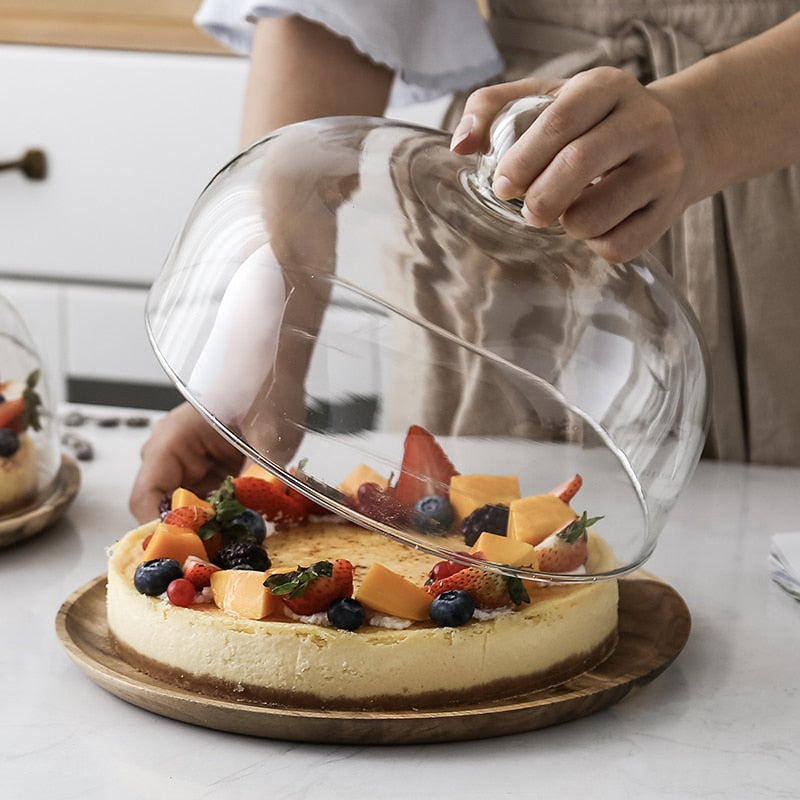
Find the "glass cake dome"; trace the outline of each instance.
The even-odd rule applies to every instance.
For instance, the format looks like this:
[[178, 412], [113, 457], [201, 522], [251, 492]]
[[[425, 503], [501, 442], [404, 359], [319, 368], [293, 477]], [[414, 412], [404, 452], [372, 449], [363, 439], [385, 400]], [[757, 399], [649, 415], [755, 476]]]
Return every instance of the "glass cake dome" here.
[[26, 325], [18, 311], [4, 296], [0, 294], [0, 519], [17, 515], [37, 505], [49, 492], [58, 473], [61, 461], [58, 440], [57, 421], [50, 412], [52, 408], [45, 371]]
[[[537, 580], [580, 582], [618, 576], [641, 565], [652, 552], [670, 510], [701, 455], [708, 415], [708, 383], [705, 353], [695, 321], [664, 269], [647, 255], [625, 264], [608, 263], [558, 228], [534, 229], [521, 218], [518, 206], [497, 200], [490, 190], [493, 162], [549, 99], [534, 98], [505, 112], [495, 123], [490, 154], [470, 159], [451, 153], [445, 132], [384, 119], [349, 117], [320, 119], [284, 127], [228, 162], [201, 194], [150, 292], [146, 312], [147, 331], [159, 360], [184, 397], [242, 452], [309, 497], [365, 527], [440, 557]], [[389, 498], [401, 473], [416, 472], [431, 494], [448, 496], [449, 487], [423, 453], [403, 463], [407, 432], [421, 428], [431, 434], [460, 476], [516, 476], [521, 497], [546, 493], [576, 474], [584, 485], [571, 503], [576, 513], [602, 518], [593, 528], [613, 548], [617, 565], [601, 572], [544, 573], [502, 562], [485, 562], [468, 555], [460, 531], [425, 533], [410, 514], [390, 512], [378, 503], [356, 503], [336, 488], [360, 464], [384, 478]]]

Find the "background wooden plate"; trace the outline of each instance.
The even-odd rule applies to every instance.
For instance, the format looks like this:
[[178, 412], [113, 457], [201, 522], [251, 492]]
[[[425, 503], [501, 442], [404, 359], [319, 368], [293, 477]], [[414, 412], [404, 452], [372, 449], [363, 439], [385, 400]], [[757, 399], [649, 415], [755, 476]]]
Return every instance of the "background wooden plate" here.
[[105, 576], [100, 576], [72, 594], [63, 604], [56, 618], [57, 635], [71, 658], [99, 686], [127, 702], [163, 716], [209, 728], [262, 737], [296, 741], [354, 744], [430, 743], [484, 738], [527, 731], [586, 716], [618, 702], [635, 687], [651, 681], [672, 663], [688, 639], [691, 625], [690, 613], [681, 597], [668, 585], [656, 580], [626, 579], [620, 581], [620, 641], [613, 655], [596, 669], [559, 686], [497, 702], [432, 710], [346, 712], [223, 701], [175, 688], [135, 670], [117, 657], [108, 635], [105, 604]]
[[61, 464], [48, 496], [34, 507], [24, 510], [18, 514], [0, 519], [0, 548], [7, 547], [32, 537], [43, 531], [63, 515], [77, 494], [80, 486], [80, 472], [76, 463], [67, 454], [62, 454]]

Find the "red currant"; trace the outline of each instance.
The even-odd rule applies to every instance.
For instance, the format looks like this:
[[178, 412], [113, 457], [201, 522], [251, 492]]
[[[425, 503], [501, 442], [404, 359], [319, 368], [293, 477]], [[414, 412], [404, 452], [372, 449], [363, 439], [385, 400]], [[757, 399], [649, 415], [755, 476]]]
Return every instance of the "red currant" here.
[[[464, 569], [466, 564], [454, 561], [440, 561], [434, 565], [429, 574], [429, 578], [434, 581], [446, 578]], [[476, 558], [482, 558], [482, 553], [462, 553], [459, 555], [467, 555]]]
[[191, 581], [185, 578], [176, 578], [169, 583], [166, 591], [169, 601], [174, 605], [184, 607], [190, 607], [194, 604], [195, 594], [195, 586]]

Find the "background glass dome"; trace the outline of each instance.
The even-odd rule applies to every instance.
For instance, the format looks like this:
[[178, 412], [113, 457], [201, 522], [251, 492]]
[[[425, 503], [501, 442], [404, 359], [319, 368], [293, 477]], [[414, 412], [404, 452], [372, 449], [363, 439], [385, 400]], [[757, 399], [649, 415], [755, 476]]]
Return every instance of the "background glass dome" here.
[[[24, 320], [9, 300], [0, 294], [0, 428], [7, 428], [7, 435], [18, 438], [24, 435], [33, 445], [32, 451], [36, 461], [36, 485], [21, 505], [5, 495], [18, 488], [18, 465], [10, 455], [4, 460], [8, 471], [5, 475], [0, 469], [0, 479], [6, 487], [0, 486], [0, 519], [18, 514], [37, 505], [49, 494], [61, 463], [58, 441], [58, 426], [49, 392], [47, 376]], [[8, 419], [4, 410], [17, 409], [17, 400], [25, 392], [29, 398], [35, 394], [39, 400], [34, 422], [27, 414], [24, 420], [14, 412], [14, 419]]]
[[524, 577], [577, 582], [619, 575], [638, 567], [651, 554], [668, 513], [700, 457], [708, 412], [708, 384], [704, 350], [692, 315], [661, 266], [647, 255], [626, 264], [608, 263], [559, 229], [534, 230], [512, 209], [494, 199], [486, 180], [487, 162], [452, 154], [447, 133], [383, 119], [345, 117], [316, 120], [282, 128], [242, 153], [219, 172], [200, 196], [150, 293], [146, 313], [147, 330], [158, 358], [182, 394], [241, 451], [304, 493], [358, 523], [438, 556], [472, 563], [459, 536], [429, 535], [361, 513], [331, 490], [360, 462], [394, 481], [400, 473], [405, 433], [414, 424], [432, 432], [460, 474], [517, 475], [522, 495], [545, 493], [578, 472], [584, 479], [574, 510], [603, 518], [595, 528], [613, 547], [619, 566], [603, 574], [546, 575], [502, 564], [480, 565]]

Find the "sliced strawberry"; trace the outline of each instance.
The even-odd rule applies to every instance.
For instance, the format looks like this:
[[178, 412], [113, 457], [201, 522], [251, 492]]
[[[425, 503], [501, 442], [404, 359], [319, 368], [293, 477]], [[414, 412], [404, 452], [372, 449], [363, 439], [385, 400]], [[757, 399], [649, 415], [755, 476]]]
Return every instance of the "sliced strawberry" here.
[[171, 510], [163, 517], [163, 522], [198, 531], [200, 527], [214, 517], [214, 512], [208, 508], [199, 506], [182, 506]]
[[200, 559], [195, 556], [188, 556], [183, 565], [183, 576], [192, 583], [196, 589], [201, 589], [211, 584], [211, 576], [214, 572], [219, 571], [220, 568], [214, 564]]
[[394, 489], [395, 497], [404, 504], [412, 506], [419, 500], [430, 495], [448, 496], [450, 479], [458, 472], [454, 466], [430, 432], [418, 425], [411, 425], [406, 436], [400, 474]]
[[563, 502], [568, 503], [577, 493], [584, 483], [581, 474], [577, 474], [552, 489], [549, 493], [558, 496]]
[[298, 493], [288, 494], [284, 485], [277, 481], [264, 479], [254, 476], [245, 475], [231, 479], [235, 498], [242, 506], [256, 511], [272, 522], [291, 524], [301, 522], [306, 518], [308, 513], [305, 504], [298, 499]]
[[466, 567], [449, 576], [432, 582], [424, 587], [427, 592], [435, 597], [444, 592], [452, 590], [462, 590], [470, 594], [477, 608], [498, 608], [510, 605], [517, 606], [529, 601], [529, 597], [520, 579], [515, 577], [502, 575], [485, 571], [476, 567]]
[[332, 602], [339, 598], [352, 596], [354, 567], [347, 559], [338, 559], [333, 562], [327, 561], [319, 561], [308, 567], [301, 567], [290, 573], [270, 575], [265, 584], [276, 595], [281, 596], [286, 606], [299, 615], [305, 616], [325, 611]]
[[581, 517], [570, 522], [535, 546], [534, 550], [538, 556], [538, 570], [542, 572], [559, 573], [572, 572], [585, 564], [588, 551], [587, 528], [603, 517], [587, 518], [585, 510]]

